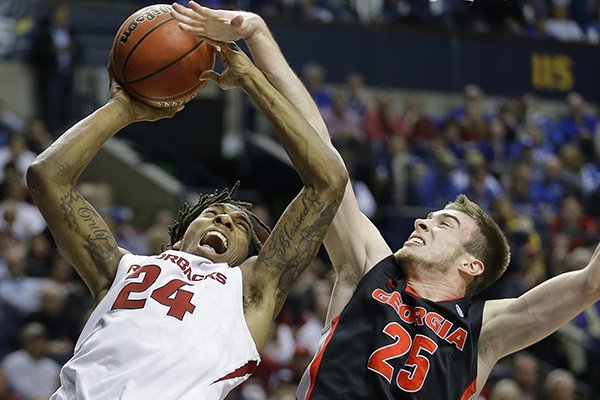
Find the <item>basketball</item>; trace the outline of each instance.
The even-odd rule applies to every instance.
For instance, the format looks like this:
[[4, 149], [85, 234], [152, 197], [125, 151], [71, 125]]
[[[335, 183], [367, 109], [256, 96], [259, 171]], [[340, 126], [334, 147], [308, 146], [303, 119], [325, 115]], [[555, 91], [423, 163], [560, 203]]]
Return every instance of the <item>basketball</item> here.
[[152, 107], [161, 108], [175, 107], [186, 103], [195, 97], [206, 85], [208, 81], [200, 82], [199, 77], [204, 71], [212, 69], [215, 64], [215, 54], [212, 46], [197, 36], [180, 29], [177, 21], [170, 14], [172, 6], [164, 4], [157, 4], [142, 8], [127, 18], [119, 29], [114, 39], [110, 61], [116, 81], [134, 98]]

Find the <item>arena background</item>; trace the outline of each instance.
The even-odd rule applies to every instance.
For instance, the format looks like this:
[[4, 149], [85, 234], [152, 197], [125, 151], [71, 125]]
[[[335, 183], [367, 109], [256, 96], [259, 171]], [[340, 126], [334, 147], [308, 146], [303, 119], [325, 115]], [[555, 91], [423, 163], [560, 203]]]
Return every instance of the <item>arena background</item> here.
[[[514, 296], [561, 272], [583, 266], [600, 238], [600, 147], [598, 113], [600, 98], [600, 2], [593, 0], [399, 0], [199, 1], [210, 6], [254, 10], [264, 17], [293, 69], [306, 81], [322, 79], [322, 85], [314, 93], [334, 140], [350, 168], [364, 212], [376, 223], [392, 247], [400, 247], [413, 228], [412, 221], [464, 192], [493, 214], [509, 236], [514, 258], [505, 277], [481, 297], [492, 298]], [[174, 119], [131, 125], [107, 144], [83, 175], [80, 188], [111, 223], [122, 246], [140, 252], [159, 251], [169, 220], [184, 200], [193, 201], [197, 193], [231, 186], [240, 179], [239, 198], [254, 202], [264, 219], [274, 221], [301, 185], [265, 120], [240, 90], [223, 91], [211, 84]], [[66, 1], [73, 50], [68, 68], [75, 83], [69, 93], [59, 90], [50, 105], [41, 100], [39, 76], [52, 81], [56, 76], [40, 75], [39, 67], [44, 59], [36, 45], [43, 22], [54, 3], [40, 0], [3, 0], [0, 6], [0, 163], [5, 166], [11, 158], [27, 161], [74, 122], [100, 106], [108, 97], [107, 59], [114, 34], [127, 15], [150, 3], [138, 1]], [[20, 347], [19, 330], [31, 321], [43, 322], [48, 330], [48, 356], [61, 364], [67, 359], [92, 303], [84, 287], [58, 253], [45, 227], [28, 207], [32, 203], [23, 189], [16, 195], [7, 188], [4, 171], [1, 175], [0, 214], [0, 360]], [[600, 304], [596, 304], [549, 338], [500, 363], [491, 376], [482, 398], [600, 399]], [[333, 277], [325, 251], [296, 286], [280, 316], [256, 374], [229, 398], [242, 400], [291, 398], [299, 376], [316, 346]], [[557, 397], [558, 385], [567, 384], [574, 382], [574, 397]], [[13, 137], [24, 137], [27, 150], [11, 154]], [[8, 221], [9, 210], [23, 210], [22, 227]], [[521, 392], [515, 397], [500, 397], [512, 385]], [[64, 106], [49, 116], [44, 113], [56, 105]]]

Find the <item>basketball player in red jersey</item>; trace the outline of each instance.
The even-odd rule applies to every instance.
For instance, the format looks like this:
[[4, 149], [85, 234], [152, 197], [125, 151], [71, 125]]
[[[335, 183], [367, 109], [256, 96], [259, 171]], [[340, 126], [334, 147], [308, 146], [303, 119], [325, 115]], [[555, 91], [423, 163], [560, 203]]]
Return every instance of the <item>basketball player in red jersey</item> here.
[[[509, 260], [509, 248], [501, 229], [475, 204], [462, 195], [444, 208], [415, 221], [414, 230], [401, 249], [393, 253], [372, 222], [361, 213], [350, 185], [324, 241], [337, 275], [321, 345], [298, 387], [298, 399], [415, 399], [464, 400], [477, 397], [497, 361], [548, 336], [600, 297], [600, 257], [598, 247], [587, 267], [579, 271], [566, 273], [544, 282], [518, 298], [474, 302], [471, 297], [498, 279], [505, 270]], [[214, 10], [190, 2], [188, 7], [174, 6], [174, 14], [183, 29], [216, 40], [245, 40], [257, 64], [276, 88], [289, 99], [313, 126], [327, 144], [331, 146], [326, 128], [311, 97], [287, 63], [263, 20], [255, 14], [236, 11]]]
[[[109, 102], [68, 130], [37, 158], [28, 169], [27, 180], [33, 199], [44, 216], [61, 251], [79, 273], [93, 294], [96, 305], [76, 345], [74, 357], [61, 370], [61, 386], [51, 399], [223, 399], [231, 389], [247, 379], [259, 361], [259, 352], [267, 342], [270, 325], [278, 313], [292, 284], [314, 258], [343, 195], [348, 176], [342, 163], [308, 123], [237, 47], [228, 44], [219, 52], [226, 69], [221, 75], [211, 75], [223, 88], [242, 87], [272, 122], [297, 169], [303, 183], [301, 191], [285, 210], [264, 244], [258, 242], [259, 230], [264, 227], [243, 203], [231, 199], [230, 191], [203, 196], [197, 206], [185, 208], [171, 229], [172, 249], [153, 256], [132, 255], [119, 247], [103, 218], [77, 191], [75, 184], [83, 170], [105, 142], [128, 124], [144, 120], [151, 121], [173, 116], [179, 109], [154, 109], [134, 100], [114, 83]], [[310, 163], [303, 161], [310, 155]]]

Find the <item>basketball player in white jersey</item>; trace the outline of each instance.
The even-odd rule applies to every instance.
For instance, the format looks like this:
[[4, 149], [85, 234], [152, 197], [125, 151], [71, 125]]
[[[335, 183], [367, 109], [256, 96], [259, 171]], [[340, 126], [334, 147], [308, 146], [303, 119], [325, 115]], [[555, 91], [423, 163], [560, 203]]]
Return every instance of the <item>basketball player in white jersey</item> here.
[[[587, 307], [600, 299], [600, 244], [596, 249], [589, 263], [581, 270], [565, 273], [542, 283], [519, 297], [481, 302], [472, 301], [472, 296], [495, 281], [505, 271], [509, 256], [508, 247], [501, 231], [479, 207], [462, 196], [444, 208], [414, 222], [414, 231], [402, 248], [393, 253], [376, 227], [359, 209], [351, 185], [347, 185], [346, 193], [324, 242], [337, 276], [329, 307], [323, 345], [307, 370], [299, 387], [298, 398], [307, 399], [469, 399], [477, 397], [498, 360], [545, 338]], [[326, 127], [309, 93], [287, 63], [265, 23], [258, 15], [246, 12], [211, 9], [190, 1], [188, 7], [175, 4], [173, 14], [184, 30], [215, 40], [245, 40], [257, 65], [280, 92], [288, 98], [322, 137], [325, 145], [331, 146]]]
[[[119, 247], [103, 218], [74, 187], [82, 171], [106, 141], [127, 125], [137, 121], [152, 121], [172, 116], [181, 109], [154, 109], [135, 101], [114, 83], [107, 103], [69, 129], [33, 162], [27, 173], [27, 182], [34, 200], [45, 218], [58, 246], [86, 283], [93, 295], [96, 305], [76, 345], [73, 358], [61, 370], [61, 386], [51, 399], [174, 399], [223, 399], [230, 390], [245, 380], [260, 361], [259, 353], [267, 341], [270, 325], [278, 313], [292, 284], [313, 259], [342, 198], [348, 176], [342, 163], [322, 141], [310, 125], [237, 47], [227, 46], [219, 53], [226, 68], [220, 76], [214, 72], [209, 76], [224, 88], [241, 87], [272, 122], [282, 143], [288, 150], [302, 180], [303, 187], [284, 212], [263, 245], [260, 241], [265, 226], [246, 208], [247, 204], [232, 200], [230, 190], [202, 197], [195, 207], [186, 206], [171, 229], [172, 249], [158, 255], [134, 255]], [[295, 163], [309, 156], [310, 163]], [[139, 193], [141, 201], [151, 193]]]

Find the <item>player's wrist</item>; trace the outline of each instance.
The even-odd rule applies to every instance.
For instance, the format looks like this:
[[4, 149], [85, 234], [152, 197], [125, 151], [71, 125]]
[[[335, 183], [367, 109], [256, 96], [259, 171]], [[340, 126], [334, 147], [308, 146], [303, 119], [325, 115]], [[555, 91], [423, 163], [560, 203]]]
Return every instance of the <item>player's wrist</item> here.
[[264, 20], [258, 14], [248, 13], [248, 15], [244, 15], [245, 20], [249, 27], [243, 38], [246, 43], [250, 46], [261, 39], [262, 34], [268, 30], [268, 28]]

